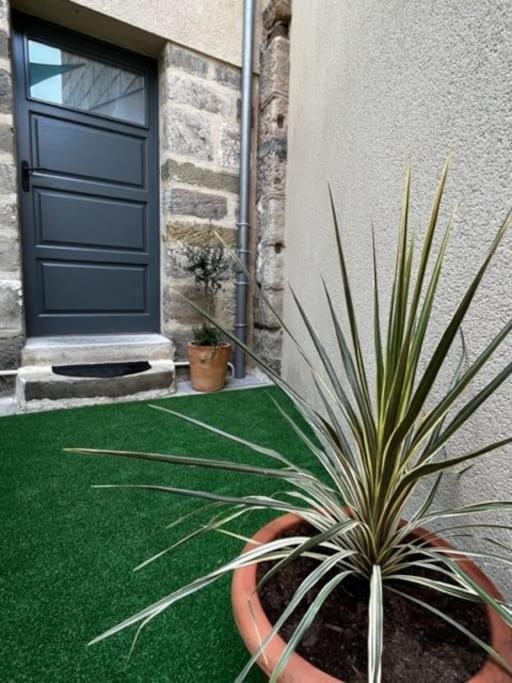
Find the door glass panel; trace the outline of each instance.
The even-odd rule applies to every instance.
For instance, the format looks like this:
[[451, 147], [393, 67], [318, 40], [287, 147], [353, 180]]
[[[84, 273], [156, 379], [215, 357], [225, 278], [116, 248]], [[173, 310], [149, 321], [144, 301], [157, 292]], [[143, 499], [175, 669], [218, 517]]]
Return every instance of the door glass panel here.
[[29, 39], [29, 92], [31, 97], [39, 100], [96, 114], [103, 115], [139, 124], [145, 124], [145, 91], [144, 76], [135, 72], [105, 63], [53, 46]]

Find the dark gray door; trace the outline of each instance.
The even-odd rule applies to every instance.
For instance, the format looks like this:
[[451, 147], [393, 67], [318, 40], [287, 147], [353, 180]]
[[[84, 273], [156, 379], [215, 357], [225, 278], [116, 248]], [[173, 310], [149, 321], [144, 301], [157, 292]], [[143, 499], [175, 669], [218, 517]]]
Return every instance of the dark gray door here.
[[14, 14], [13, 50], [16, 98], [16, 117], [24, 265], [24, 297], [28, 335], [83, 334], [150, 331], [159, 330], [159, 252], [157, 146], [157, 91], [156, 68], [154, 61], [106, 45], [19, 14]]

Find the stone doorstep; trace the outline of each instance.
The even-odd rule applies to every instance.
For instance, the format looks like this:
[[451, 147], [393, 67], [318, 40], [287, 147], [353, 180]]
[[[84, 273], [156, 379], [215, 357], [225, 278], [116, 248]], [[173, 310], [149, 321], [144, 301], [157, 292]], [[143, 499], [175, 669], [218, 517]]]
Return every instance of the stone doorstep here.
[[142, 361], [171, 361], [173, 356], [173, 344], [167, 337], [156, 333], [149, 334], [132, 334], [29, 337], [22, 351], [22, 363], [23, 369], [32, 366], [45, 366], [75, 364]]
[[109, 378], [73, 377], [64, 376], [53, 373], [50, 365], [30, 366], [22, 367], [18, 372], [16, 384], [16, 402], [19, 408], [28, 408], [31, 402], [50, 401], [66, 401], [76, 399], [131, 397], [135, 400], [143, 393], [148, 396], [148, 392], [155, 392], [155, 395], [167, 395], [175, 392], [175, 369], [173, 361], [169, 360], [151, 360], [149, 369], [140, 373]]

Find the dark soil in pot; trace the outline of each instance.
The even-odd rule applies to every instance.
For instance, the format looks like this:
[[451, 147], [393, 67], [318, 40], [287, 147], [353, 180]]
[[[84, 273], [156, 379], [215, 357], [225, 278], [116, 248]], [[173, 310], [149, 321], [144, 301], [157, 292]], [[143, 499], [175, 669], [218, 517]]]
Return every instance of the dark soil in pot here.
[[[444, 620], [390, 591], [385, 591], [384, 610], [385, 618], [383, 668], [383, 683], [466, 683], [484, 664], [487, 654]], [[297, 649], [298, 653], [323, 671], [348, 683], [367, 683], [367, 669], [368, 586], [360, 580], [348, 578], [330, 596]], [[441, 610], [484, 641], [489, 642], [489, 628], [485, 609], [480, 605], [403, 583], [399, 588]], [[313, 559], [300, 559], [270, 579], [263, 587], [260, 597], [262, 605], [270, 621], [274, 624], [302, 581], [317, 564]], [[289, 639], [319, 589], [314, 588], [279, 633], [285, 640]], [[309, 525], [303, 524], [291, 531], [289, 535], [310, 535], [314, 532]], [[262, 563], [257, 571], [259, 580], [273, 563]]]

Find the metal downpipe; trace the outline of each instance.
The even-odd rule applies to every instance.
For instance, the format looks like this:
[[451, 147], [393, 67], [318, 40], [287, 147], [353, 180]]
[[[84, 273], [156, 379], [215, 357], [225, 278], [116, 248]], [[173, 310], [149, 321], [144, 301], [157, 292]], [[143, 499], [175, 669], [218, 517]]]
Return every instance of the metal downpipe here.
[[[237, 251], [238, 257], [245, 267], [249, 267], [250, 211], [252, 112], [253, 66], [254, 37], [255, 23], [255, 0], [244, 0], [241, 87], [240, 144], [239, 212], [238, 231], [238, 244]], [[247, 339], [247, 317], [248, 279], [243, 269], [237, 269], [236, 278], [236, 302], [235, 335], [241, 342], [246, 343]], [[241, 378], [245, 376], [246, 357], [244, 351], [236, 345], [234, 354], [235, 378]]]

